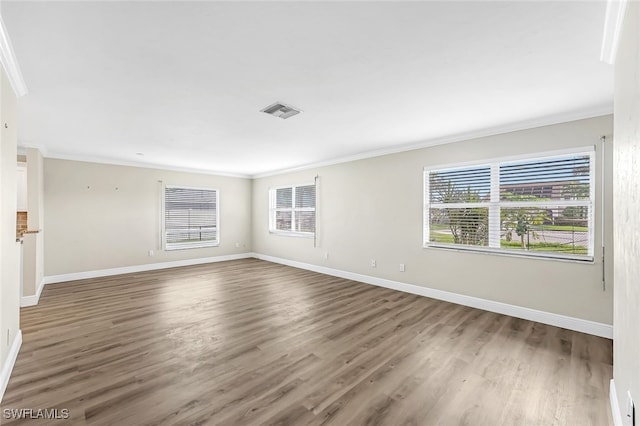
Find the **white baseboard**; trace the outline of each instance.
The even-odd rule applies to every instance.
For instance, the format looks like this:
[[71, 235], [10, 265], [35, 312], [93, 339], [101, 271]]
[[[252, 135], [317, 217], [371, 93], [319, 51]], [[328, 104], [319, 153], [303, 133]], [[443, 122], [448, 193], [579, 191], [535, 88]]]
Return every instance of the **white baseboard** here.
[[255, 253], [242, 253], [239, 254], [175, 261], [132, 266], [98, 270], [50, 276], [46, 276], [43, 280], [44, 284], [50, 284], [85, 279], [185, 266], [249, 258], [256, 258], [308, 270], [405, 292], [463, 305], [568, 329], [611, 339], [613, 338], [613, 326], [606, 324], [499, 302], [401, 282], [311, 264]]
[[70, 281], [93, 278], [132, 273], [177, 267], [234, 260], [243, 259], [254, 257], [252, 253], [242, 253], [238, 254], [211, 257], [181, 260], [131, 266], [80, 272], [49, 276], [44, 277], [44, 284], [51, 284]]
[[36, 288], [36, 293], [35, 295], [27, 296], [22, 296], [21, 298], [21, 302], [20, 306], [23, 307], [34, 306], [38, 304], [39, 300], [40, 297], [45, 284], [45, 279], [43, 278], [40, 283], [37, 289]]
[[16, 361], [22, 342], [22, 333], [19, 329], [8, 352], [7, 358], [2, 366], [2, 369], [0, 373], [0, 400], [1, 402], [8, 384], [12, 370]]
[[610, 325], [577, 318], [494, 301], [406, 283], [320, 266], [261, 254], [255, 252], [253, 256], [259, 259], [343, 278], [423, 296], [511, 316], [590, 334], [611, 339], [613, 338], [613, 327]]
[[623, 426], [622, 417], [619, 406], [615, 385], [613, 379], [611, 379], [610, 384], [610, 402], [611, 410], [614, 426]]

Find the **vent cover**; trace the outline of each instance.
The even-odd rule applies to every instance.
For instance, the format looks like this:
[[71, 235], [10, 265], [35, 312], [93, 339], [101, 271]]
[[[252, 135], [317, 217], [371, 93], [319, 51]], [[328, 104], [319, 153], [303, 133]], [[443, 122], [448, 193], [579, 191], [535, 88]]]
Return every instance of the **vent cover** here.
[[288, 106], [278, 102], [271, 105], [261, 110], [262, 112], [284, 119], [291, 117], [300, 113], [300, 110], [290, 106]]

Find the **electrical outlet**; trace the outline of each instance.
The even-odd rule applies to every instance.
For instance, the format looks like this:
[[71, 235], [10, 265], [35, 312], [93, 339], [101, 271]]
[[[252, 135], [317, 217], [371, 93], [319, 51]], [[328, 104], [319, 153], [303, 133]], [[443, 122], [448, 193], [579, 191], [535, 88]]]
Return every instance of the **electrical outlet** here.
[[375, 259], [371, 259], [371, 267], [374, 267], [375, 269], [376, 265], [376, 261]]
[[154, 256], [155, 254], [154, 250], [149, 250], [148, 252], [148, 256]]
[[399, 266], [399, 271], [401, 272], [405, 272], [405, 264], [401, 263]]
[[633, 399], [632, 399], [630, 391], [628, 391], [627, 394], [627, 400], [626, 421], [626, 425], [629, 426], [636, 426], [635, 405], [634, 407]]
[[239, 248], [240, 247], [240, 243], [238, 242], [236, 242], [235, 245], [236, 248]]
[[328, 259], [329, 258], [329, 254], [330, 253], [326, 252], [324, 254], [324, 259]]

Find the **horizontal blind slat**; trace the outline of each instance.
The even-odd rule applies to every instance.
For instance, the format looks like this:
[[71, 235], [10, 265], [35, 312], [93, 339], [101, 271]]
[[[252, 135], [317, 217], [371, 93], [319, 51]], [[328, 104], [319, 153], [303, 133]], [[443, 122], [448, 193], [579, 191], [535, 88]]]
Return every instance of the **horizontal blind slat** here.
[[289, 232], [306, 233], [311, 233], [315, 232], [315, 221], [316, 185], [300, 185], [295, 186], [270, 189], [270, 230]]
[[452, 167], [441, 170], [425, 170], [425, 207], [426, 211], [425, 234], [425, 244], [487, 247], [488, 233], [491, 225], [491, 250], [528, 251], [536, 255], [563, 256], [573, 258], [588, 258], [592, 256], [593, 194], [591, 186], [593, 178], [593, 166], [592, 152], [534, 159], [501, 162], [497, 159], [486, 166]]
[[218, 231], [217, 227], [218, 213], [217, 190], [174, 187], [165, 187], [165, 212], [164, 216], [165, 226], [165, 244], [167, 249], [201, 247], [213, 245], [218, 242]]

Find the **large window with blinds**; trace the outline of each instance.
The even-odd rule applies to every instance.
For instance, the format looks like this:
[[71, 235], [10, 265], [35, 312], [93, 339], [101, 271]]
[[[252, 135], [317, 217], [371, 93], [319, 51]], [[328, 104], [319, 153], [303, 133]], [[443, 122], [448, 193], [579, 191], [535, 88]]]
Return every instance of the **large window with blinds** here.
[[532, 157], [501, 159], [473, 165], [451, 165], [433, 168], [425, 168], [424, 177], [425, 200], [424, 221], [424, 247], [439, 247], [487, 251], [542, 257], [563, 258], [588, 261], [593, 260], [594, 242], [594, 150], [582, 150], [578, 152], [540, 155]]
[[219, 245], [219, 194], [217, 189], [192, 188], [188, 187], [166, 186], [164, 190], [164, 204], [163, 225], [164, 245], [166, 250], [184, 249], [206, 247]]
[[270, 189], [269, 193], [270, 201], [270, 208], [269, 227], [271, 232], [305, 236], [314, 234], [316, 225], [316, 188], [314, 184], [282, 187]]

